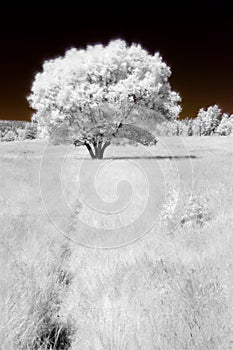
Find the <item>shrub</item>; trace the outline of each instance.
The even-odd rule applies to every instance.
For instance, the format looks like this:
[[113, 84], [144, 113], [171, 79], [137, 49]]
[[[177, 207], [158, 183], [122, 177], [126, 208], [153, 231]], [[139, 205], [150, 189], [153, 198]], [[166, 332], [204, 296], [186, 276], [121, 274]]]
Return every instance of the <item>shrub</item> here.
[[37, 135], [37, 127], [36, 123], [27, 123], [25, 129], [25, 139], [32, 139], [30, 140], [36, 139]]
[[25, 129], [17, 128], [16, 132], [17, 136], [17, 140], [21, 141], [25, 140]]
[[8, 121], [2, 120], [0, 122], [0, 139], [3, 141], [11, 141], [18, 140], [31, 139], [35, 139], [37, 136], [37, 127], [36, 123], [20, 121], [16, 121], [12, 120]]
[[207, 199], [200, 195], [193, 195], [190, 200], [183, 217], [181, 221], [181, 225], [187, 224], [193, 226], [193, 225], [202, 226], [208, 221], [210, 220], [211, 216], [207, 204]]
[[3, 138], [3, 142], [4, 141], [8, 142], [16, 140], [17, 136], [17, 134], [12, 130], [8, 130], [10, 131], [7, 131]]

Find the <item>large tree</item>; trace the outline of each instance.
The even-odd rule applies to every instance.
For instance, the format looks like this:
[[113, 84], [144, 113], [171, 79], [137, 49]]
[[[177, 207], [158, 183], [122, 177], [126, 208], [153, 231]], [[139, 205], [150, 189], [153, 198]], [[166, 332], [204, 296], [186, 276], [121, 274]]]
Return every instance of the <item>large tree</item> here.
[[37, 122], [38, 128], [42, 134], [47, 133], [50, 137], [62, 129], [76, 145], [85, 145], [93, 158], [102, 158], [104, 151], [114, 137], [123, 137], [134, 138], [138, 142], [147, 145], [156, 144], [156, 139], [143, 128], [164, 117], [169, 120], [177, 118], [180, 112], [180, 96], [172, 90], [168, 80], [172, 72], [158, 53], [151, 55], [138, 44], [127, 45], [124, 40], [115, 40], [104, 46], [99, 44], [78, 50], [74, 48], [67, 50], [64, 56], [43, 62], [43, 72], [36, 74], [28, 99], [31, 107], [37, 111], [32, 118]]

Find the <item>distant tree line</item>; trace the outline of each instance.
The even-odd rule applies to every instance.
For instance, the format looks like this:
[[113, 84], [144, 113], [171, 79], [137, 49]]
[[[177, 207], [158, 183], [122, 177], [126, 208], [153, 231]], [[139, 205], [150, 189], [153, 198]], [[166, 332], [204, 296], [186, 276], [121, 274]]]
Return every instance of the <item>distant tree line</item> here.
[[207, 108], [208, 109], [201, 108], [195, 118], [186, 118], [181, 120], [177, 119], [172, 121], [164, 121], [161, 123], [157, 124], [155, 134], [163, 136], [171, 136], [175, 135], [180, 136], [203, 136], [220, 135], [222, 136], [233, 135], [233, 114], [229, 114], [223, 113], [218, 105], [214, 105]]
[[37, 135], [37, 127], [35, 123], [23, 121], [5, 120], [0, 120], [0, 141], [10, 142], [11, 141], [21, 141], [29, 139], [35, 139]]
[[[169, 120], [165, 120], [162, 122], [158, 122], [153, 133], [154, 135], [165, 136], [208, 136], [217, 135], [224, 136], [233, 135], [233, 114], [223, 113], [218, 105], [214, 105], [207, 108], [208, 109], [201, 108], [195, 118], [186, 118], [181, 120], [177, 119]], [[4, 142], [15, 141], [32, 140], [37, 138], [37, 124], [34, 122], [17, 121], [7, 120], [0, 120], [0, 141], [6, 141]], [[113, 144], [118, 145], [132, 144], [135, 145], [137, 141], [127, 140], [123, 137], [122, 139], [116, 138]], [[57, 134], [65, 140], [64, 133], [62, 132]], [[58, 143], [63, 143], [60, 139]]]

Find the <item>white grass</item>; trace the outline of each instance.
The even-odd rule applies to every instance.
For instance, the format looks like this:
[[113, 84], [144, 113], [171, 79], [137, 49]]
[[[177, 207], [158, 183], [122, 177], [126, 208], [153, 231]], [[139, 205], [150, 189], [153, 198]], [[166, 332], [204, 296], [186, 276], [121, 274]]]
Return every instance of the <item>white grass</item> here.
[[[232, 161], [233, 139], [229, 137], [191, 137], [183, 139], [190, 154], [198, 158], [191, 159], [194, 177], [194, 194], [199, 204], [198, 210], [208, 211], [210, 218], [200, 224], [191, 219], [193, 225], [180, 225], [168, 234], [165, 228], [161, 230], [158, 225], [149, 233], [133, 244], [117, 249], [103, 250], [86, 248], [70, 242], [57, 231], [46, 215], [40, 196], [38, 170], [44, 143], [34, 142], [0, 144], [1, 182], [1, 227], [0, 248], [1, 252], [0, 297], [1, 314], [0, 327], [0, 341], [4, 350], [42, 350], [51, 348], [79, 350], [126, 349], [145, 349], [178, 350], [189, 349], [230, 350], [233, 345], [233, 264], [232, 252], [233, 246], [233, 197], [232, 182], [233, 168]], [[140, 149], [126, 146], [107, 150], [106, 156], [130, 157], [140, 155]], [[184, 156], [184, 151], [173, 137], [164, 140], [175, 155]], [[187, 197], [185, 187], [189, 188], [189, 181], [184, 175], [182, 181], [181, 206], [185, 204]], [[179, 171], [185, 172], [189, 159], [179, 158]], [[64, 146], [53, 146], [52, 154], [57, 157], [63, 154]], [[159, 146], [153, 150], [158, 156], [166, 155], [165, 149]], [[156, 161], [165, 164], [164, 159], [147, 159], [152, 168]], [[79, 149], [76, 156], [86, 156], [85, 149]], [[172, 180], [168, 186], [178, 184]], [[69, 178], [69, 174], [65, 172], [65, 179]], [[70, 190], [71, 205], [73, 196]]]

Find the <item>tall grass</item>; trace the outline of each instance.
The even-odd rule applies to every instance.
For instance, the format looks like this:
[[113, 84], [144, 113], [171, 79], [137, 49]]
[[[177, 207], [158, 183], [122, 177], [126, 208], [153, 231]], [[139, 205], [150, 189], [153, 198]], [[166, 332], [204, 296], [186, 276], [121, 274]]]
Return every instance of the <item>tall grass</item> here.
[[[173, 233], [168, 235], [159, 230], [155, 230], [133, 245], [112, 251], [96, 251], [79, 247], [74, 250], [71, 263], [74, 279], [63, 307], [68, 310], [78, 329], [71, 349], [162, 349], [166, 350], [195, 349], [232, 349], [233, 339], [233, 323], [232, 254], [233, 240], [232, 235], [233, 225], [228, 205], [229, 194], [227, 186], [220, 189], [218, 194], [213, 190], [216, 196], [209, 199], [209, 211], [212, 205], [211, 220], [204, 221], [201, 225], [194, 219], [192, 225], [181, 225]], [[193, 198], [197, 198], [198, 194], [202, 193], [202, 199], [209, 194], [203, 190], [207, 188], [203, 181], [203, 187]], [[218, 199], [221, 203], [221, 208], [212, 204]]]
[[[0, 306], [1, 310], [0, 327], [0, 338], [1, 348], [5, 350], [46, 350], [51, 349], [70, 350], [142, 350], [230, 350], [233, 346], [233, 262], [232, 254], [233, 246], [233, 214], [232, 167], [222, 164], [221, 168], [208, 166], [204, 169], [200, 159], [195, 162], [195, 182], [192, 200], [187, 208], [186, 219], [177, 226], [175, 230], [169, 232], [159, 225], [141, 239], [130, 245], [118, 249], [102, 250], [86, 248], [71, 243], [60, 235], [41, 213], [33, 214], [19, 203], [11, 212], [4, 201], [1, 207], [6, 208], [1, 217], [1, 243]], [[170, 221], [169, 210], [173, 211], [172, 201], [176, 199], [171, 196], [165, 209], [165, 220]], [[190, 194], [184, 187], [180, 207], [185, 207]], [[20, 188], [25, 188], [22, 183]]]
[[0, 328], [1, 326], [0, 336], [1, 348], [8, 350], [24, 350], [28, 349], [32, 350], [36, 349], [41, 350], [53, 348], [56, 349], [68, 349], [71, 343], [71, 338], [74, 330], [72, 327], [71, 320], [60, 313], [60, 308], [66, 293], [67, 289], [73, 278], [68, 270], [68, 261], [70, 254], [70, 250], [68, 244], [61, 237], [56, 235], [51, 232], [48, 234], [30, 232], [26, 221], [20, 215], [11, 221], [11, 228], [15, 234], [8, 232], [8, 236], [2, 244], [2, 248], [5, 253], [1, 260], [1, 284], [3, 287], [0, 292], [0, 303], [1, 311]]

